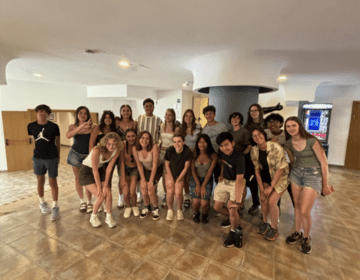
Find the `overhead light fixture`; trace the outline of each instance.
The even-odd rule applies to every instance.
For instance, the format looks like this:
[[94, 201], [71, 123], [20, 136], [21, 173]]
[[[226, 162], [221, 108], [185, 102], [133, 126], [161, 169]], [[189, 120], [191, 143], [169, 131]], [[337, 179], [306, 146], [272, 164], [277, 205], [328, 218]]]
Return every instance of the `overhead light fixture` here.
[[188, 82], [184, 82], [182, 85], [184, 87], [186, 87], [190, 84]]
[[120, 60], [119, 65], [125, 68], [130, 66], [130, 63], [126, 61], [121, 61]]
[[41, 78], [42, 76], [42, 75], [38, 73], [34, 73], [33, 75], [38, 78]]
[[283, 81], [287, 79], [287, 77], [285, 76], [281, 76], [277, 79], [280, 81]]

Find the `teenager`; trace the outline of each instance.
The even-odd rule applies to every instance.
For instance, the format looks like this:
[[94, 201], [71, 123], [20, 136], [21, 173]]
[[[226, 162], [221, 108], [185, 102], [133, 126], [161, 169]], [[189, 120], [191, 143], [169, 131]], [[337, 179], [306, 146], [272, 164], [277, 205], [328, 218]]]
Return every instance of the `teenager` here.
[[84, 160], [80, 169], [80, 174], [79, 178], [80, 184], [90, 191], [96, 198], [96, 199], [91, 216], [90, 221], [93, 227], [98, 227], [102, 224], [98, 216], [98, 210], [103, 202], [105, 201], [106, 216], [105, 223], [111, 228], [115, 227], [116, 223], [111, 215], [112, 203], [112, 197], [110, 185], [110, 179], [113, 168], [120, 154], [123, 144], [118, 134], [114, 132], [110, 132], [105, 135]]
[[[160, 125], [160, 137], [159, 141], [160, 153], [160, 163], [163, 164], [165, 163], [165, 159], [164, 159], [166, 151], [169, 147], [173, 145], [173, 135], [177, 132], [179, 132], [179, 128], [176, 124], [176, 115], [174, 110], [170, 108], [166, 110], [165, 117], [165, 122]], [[162, 206], [166, 206], [166, 183], [163, 175], [162, 182], [163, 180], [164, 197], [162, 202]]]
[[[252, 132], [252, 138], [257, 145], [252, 148], [251, 153], [251, 158], [255, 167], [255, 173], [260, 192], [261, 208], [263, 216], [263, 222], [259, 228], [257, 233], [264, 235], [264, 239], [275, 241], [278, 235], [278, 229], [277, 227], [279, 215], [279, 209], [277, 204], [288, 185], [288, 181], [289, 167], [286, 161], [284, 150], [277, 142], [267, 141], [267, 135], [263, 128], [255, 128]], [[271, 227], [268, 221], [268, 217], [269, 213], [271, 218]]]
[[84, 200], [83, 188], [79, 181], [79, 170], [83, 161], [89, 153], [89, 142], [91, 133], [94, 128], [90, 114], [89, 110], [86, 106], [81, 106], [77, 108], [75, 115], [75, 123], [69, 126], [66, 136], [68, 139], [73, 138], [74, 140], [73, 144], [68, 155], [67, 163], [72, 166], [73, 172], [75, 176], [75, 187], [80, 199], [80, 212], [86, 212], [89, 204], [89, 213], [93, 212], [92, 211], [91, 194], [86, 188], [85, 191], [88, 200]]
[[153, 220], [158, 220], [160, 217], [160, 211], [158, 205], [158, 200], [156, 192], [157, 185], [162, 175], [163, 171], [163, 165], [159, 161], [159, 148], [157, 144], [153, 143], [153, 139], [150, 133], [146, 131], [143, 131], [138, 134], [135, 147], [133, 147], [133, 154], [135, 158], [140, 176], [140, 180], [141, 190], [144, 202], [144, 207], [141, 212], [140, 218], [146, 218], [148, 214], [151, 210], [150, 201], [153, 205], [154, 209], [152, 212], [153, 216]]
[[[252, 162], [249, 153], [245, 158], [246, 172], [245, 177], [247, 185], [250, 189], [252, 198], [253, 205], [249, 208], [248, 213], [252, 215], [257, 212], [260, 205], [260, 202], [258, 192], [258, 187], [254, 172], [254, 166]], [[244, 126], [250, 133], [256, 128], [260, 127], [265, 129], [264, 125], [263, 112], [262, 107], [258, 104], [252, 104], [249, 108], [247, 115], [247, 120]], [[252, 146], [257, 145], [251, 138]]]
[[[332, 187], [328, 185], [328, 166], [326, 156], [319, 140], [307, 132], [298, 117], [289, 117], [285, 122], [286, 133], [291, 137], [285, 144], [285, 148], [289, 156], [292, 169], [291, 168], [290, 178], [295, 205], [295, 217], [296, 231], [289, 236], [285, 241], [289, 244], [295, 244], [301, 241], [302, 243], [300, 249], [303, 253], [311, 253], [311, 239], [310, 235], [311, 225], [311, 211], [315, 200], [318, 194], [327, 195], [334, 191]], [[305, 232], [300, 232], [302, 228]]]
[[[231, 230], [224, 242], [224, 247], [241, 247], [242, 245], [243, 232], [241, 226], [239, 226], [240, 218], [238, 213], [238, 209], [241, 204], [242, 196], [244, 185], [243, 179], [244, 179], [245, 168], [244, 155], [239, 151], [235, 151], [235, 143], [232, 136], [229, 132], [224, 132], [216, 137], [217, 144], [220, 146], [219, 157], [222, 163], [221, 168], [221, 172], [218, 180], [219, 182], [215, 189], [214, 198], [215, 202], [214, 207], [217, 212], [228, 218], [220, 224], [223, 228], [231, 226]], [[223, 208], [223, 204], [227, 202], [227, 208]]]
[[[54, 221], [61, 217], [58, 204], [58, 187], [57, 182], [58, 170], [58, 166], [60, 159], [60, 131], [58, 125], [48, 120], [49, 115], [51, 114], [51, 110], [49, 106], [43, 104], [37, 106], [35, 109], [37, 121], [28, 124], [27, 130], [29, 135], [33, 137], [35, 141], [35, 147], [33, 157], [33, 166], [34, 172], [37, 178], [37, 186], [40, 202], [39, 206], [42, 213], [45, 214], [52, 213], [51, 220]], [[48, 171], [49, 183], [51, 189], [53, 201], [51, 208], [44, 198], [45, 175]]]
[[[126, 207], [124, 213], [124, 218], [129, 218], [132, 211], [135, 217], [140, 215], [140, 213], [137, 204], [136, 183], [137, 185], [139, 173], [137, 166], [133, 153], [133, 147], [135, 147], [137, 134], [135, 128], [131, 128], [125, 131], [126, 140], [123, 142], [125, 147], [122, 151], [120, 157], [120, 181], [119, 183], [121, 187]], [[131, 196], [132, 207], [131, 208], [130, 201]]]
[[173, 208], [174, 196], [175, 196], [178, 208], [177, 213], [177, 220], [183, 220], [184, 218], [182, 210], [183, 198], [183, 189], [185, 182], [187, 173], [191, 165], [192, 153], [189, 148], [185, 145], [184, 140], [184, 136], [181, 134], [175, 134], [173, 137], [173, 146], [169, 147], [166, 152], [165, 157], [165, 169], [166, 167], [165, 177], [167, 189], [167, 198], [168, 210], [166, 220], [173, 220]]
[[201, 223], [205, 224], [209, 223], [208, 214], [210, 206], [210, 198], [212, 193], [213, 183], [213, 171], [216, 165], [218, 157], [213, 148], [210, 140], [209, 136], [205, 134], [200, 134], [196, 142], [195, 149], [195, 156], [192, 161], [191, 166], [192, 176], [190, 179], [190, 187], [192, 202], [192, 204], [194, 211], [193, 221], [196, 223], [200, 223], [200, 206], [202, 209]]

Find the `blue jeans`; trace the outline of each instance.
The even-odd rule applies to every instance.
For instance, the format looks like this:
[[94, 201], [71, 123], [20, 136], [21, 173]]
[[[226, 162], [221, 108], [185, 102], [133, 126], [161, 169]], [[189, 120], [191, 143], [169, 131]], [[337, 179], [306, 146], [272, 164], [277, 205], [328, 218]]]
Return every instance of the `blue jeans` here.
[[[196, 183], [193, 177], [191, 176], [189, 185], [190, 187], [191, 198], [194, 199], [200, 199], [208, 201], [210, 201], [210, 198], [212, 193], [213, 183], [213, 179], [211, 178], [207, 184], [206, 187], [206, 195], [203, 199], [201, 196], [197, 196], [195, 193]], [[205, 178], [201, 177], [199, 177], [200, 184], [202, 184], [204, 182]]]

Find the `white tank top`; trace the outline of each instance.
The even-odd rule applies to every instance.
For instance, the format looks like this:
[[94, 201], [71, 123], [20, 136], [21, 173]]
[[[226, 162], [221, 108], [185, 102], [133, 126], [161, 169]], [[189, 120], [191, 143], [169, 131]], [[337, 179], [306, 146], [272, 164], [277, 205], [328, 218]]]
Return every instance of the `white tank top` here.
[[162, 148], [167, 148], [173, 145], [173, 133], [169, 133], [165, 132], [164, 133], [165, 123], [162, 123], [160, 127], [160, 139]]
[[[104, 163], [106, 163], [110, 161], [115, 155], [117, 151], [118, 150], [114, 150], [114, 151], [108, 160], [103, 160], [103, 155], [101, 152], [100, 154], [98, 168], [102, 167]], [[91, 157], [94, 149], [94, 147], [89, 154], [84, 160], [82, 163], [82, 164], [91, 168], [93, 168], [92, 165]]]
[[141, 151], [137, 151], [139, 159], [139, 160], [143, 165], [146, 170], [151, 170], [152, 168], [153, 161], [152, 152], [149, 152], [148, 156], [145, 158], [143, 158], [140, 152]]

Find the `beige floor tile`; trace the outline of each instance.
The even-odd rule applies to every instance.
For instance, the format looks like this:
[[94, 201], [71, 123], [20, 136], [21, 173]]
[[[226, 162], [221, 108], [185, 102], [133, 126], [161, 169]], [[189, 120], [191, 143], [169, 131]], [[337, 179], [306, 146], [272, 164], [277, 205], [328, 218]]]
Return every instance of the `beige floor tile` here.
[[141, 254], [141, 255], [146, 256], [150, 254], [154, 249], [158, 247], [161, 242], [161, 241], [155, 238], [155, 237], [144, 235], [146, 234], [142, 234], [131, 244], [127, 247], [134, 251]]
[[50, 238], [46, 239], [41, 242], [37, 243], [37, 245], [25, 251], [24, 254], [26, 256], [34, 262], [39, 264], [44, 259], [46, 259], [48, 255], [50, 255], [58, 253], [65, 245], [57, 240]]
[[335, 248], [334, 250], [333, 248], [334, 254], [340, 267], [346, 269], [350, 269], [354, 270], [355, 269], [359, 271], [359, 277], [360, 275], [360, 252], [356, 250], [349, 250], [343, 251], [345, 250], [337, 249]]
[[17, 276], [16, 277], [17, 280], [27, 280], [31, 279], [42, 280], [47, 280], [50, 278], [51, 274], [45, 270], [38, 266], [27, 270], [21, 274]]
[[105, 241], [98, 246], [97, 246], [86, 254], [86, 256], [95, 261], [99, 263], [106, 264], [107, 263], [118, 256], [124, 249], [123, 247], [117, 244], [111, 242]]
[[222, 264], [230, 267], [234, 269], [239, 270], [243, 267], [242, 266], [244, 260], [245, 252], [240, 248], [233, 247], [229, 248], [224, 247], [221, 243], [221, 245], [218, 245], [215, 251], [212, 255], [211, 258], [212, 260]]
[[184, 220], [180, 222], [176, 228], [176, 229], [189, 234], [193, 236], [195, 236], [197, 232], [199, 229], [198, 224], [196, 224], [191, 220]]
[[325, 259], [313, 256], [310, 254], [305, 257], [307, 271], [308, 273], [318, 275], [323, 277], [326, 279], [340, 279], [342, 278], [342, 274], [338, 265], [336, 261], [329, 261]]
[[155, 225], [150, 228], [146, 233], [147, 234], [156, 238], [162, 241], [163, 240], [167, 238], [175, 229], [162, 223], [155, 223]]
[[10, 246], [19, 252], [23, 253], [33, 247], [37, 246], [44, 241], [48, 240], [50, 238], [44, 233], [39, 231], [35, 231], [23, 236], [19, 239], [8, 244], [10, 245]]
[[297, 270], [306, 271], [305, 254], [301, 253], [297, 246], [293, 246], [289, 245], [285, 247], [276, 247], [275, 249], [274, 258], [275, 262], [283, 264]]
[[165, 241], [178, 247], [184, 249], [187, 247], [189, 240], [193, 239], [193, 236], [187, 233], [180, 231], [176, 229], [176, 230], [171, 233], [165, 240]]
[[219, 263], [212, 261], [211, 261], [208, 266], [202, 278], [202, 279], [211, 280], [233, 279], [234, 279], [238, 272], [234, 269], [225, 266]]
[[107, 263], [107, 266], [112, 270], [119, 274], [122, 277], [126, 278], [130, 276], [143, 262], [144, 261], [144, 257], [139, 254], [134, 252], [127, 249], [124, 249], [118, 257], [114, 259]]
[[209, 258], [211, 257], [216, 249], [216, 248], [220, 246], [220, 239], [215, 237], [193, 237], [190, 241], [189, 239], [188, 245], [186, 248], [187, 250]]
[[5, 245], [0, 247], [0, 264], [7, 259], [13, 257], [20, 254], [19, 253], [11, 247], [7, 245]]
[[356, 269], [341, 268], [342, 276], [343, 274], [343, 279], [348, 280], [358, 280], [360, 277], [360, 268]]
[[89, 232], [84, 235], [70, 244], [71, 247], [76, 250], [86, 255], [95, 248], [104, 242], [104, 238], [102, 238], [98, 236], [91, 232]]
[[209, 261], [210, 260], [199, 255], [189, 252], [186, 251], [179, 259], [176, 263], [173, 269], [174, 269], [181, 272], [198, 279], [202, 276], [206, 269], [208, 265]]
[[10, 230], [0, 237], [2, 241], [6, 243], [10, 243], [20, 238], [25, 235], [36, 232], [36, 231], [34, 228], [27, 224], [23, 224]]
[[121, 276], [113, 271], [106, 267], [101, 267], [100, 272], [93, 277], [92, 280], [105, 280], [103, 279], [110, 280], [125, 280], [126, 278], [121, 277]]
[[74, 263], [69, 267], [58, 274], [59, 278], [64, 280], [73, 279], [82, 280], [91, 279], [98, 274], [100, 269], [100, 265], [93, 261], [87, 258], [83, 258], [78, 261]]
[[164, 279], [165, 280], [191, 280], [196, 279], [187, 275], [174, 270], [171, 270]]
[[128, 279], [139, 280], [145, 280], [162, 279], [166, 276], [170, 269], [170, 268], [150, 260], [145, 260], [141, 265]]
[[252, 253], [248, 252], [245, 253], [244, 262], [242, 268], [243, 271], [247, 273], [255, 276], [260, 278], [261, 279], [273, 279], [275, 271], [275, 265], [273, 261], [263, 257], [261, 252], [257, 251]]
[[149, 254], [148, 258], [161, 263], [172, 268], [174, 265], [180, 257], [186, 251], [166, 242], [162, 242]]
[[[276, 262], [275, 263], [275, 278], [273, 279], [282, 280], [308, 280], [308, 278], [307, 273], [303, 270], [299, 270], [295, 269], [289, 265], [283, 264]], [[289, 260], [288, 262], [290, 263], [290, 261]], [[293, 262], [292, 260], [291, 261], [292, 262]]]
[[27, 258], [19, 254], [11, 257], [7, 258], [1, 262], [0, 277], [0, 279], [15, 279], [24, 272], [37, 266]]
[[0, 219], [0, 227], [3, 234], [8, 231], [19, 226], [23, 224], [24, 222], [13, 217], [9, 216], [2, 216]]

